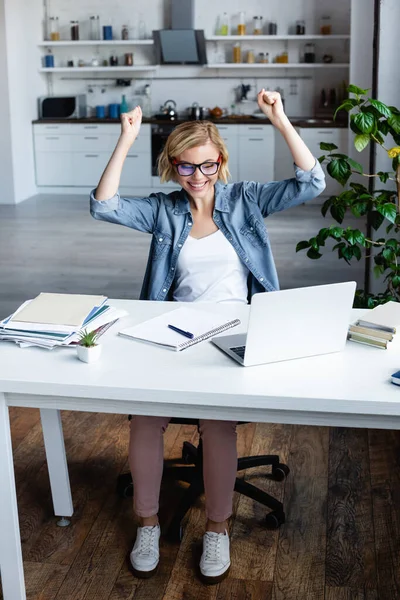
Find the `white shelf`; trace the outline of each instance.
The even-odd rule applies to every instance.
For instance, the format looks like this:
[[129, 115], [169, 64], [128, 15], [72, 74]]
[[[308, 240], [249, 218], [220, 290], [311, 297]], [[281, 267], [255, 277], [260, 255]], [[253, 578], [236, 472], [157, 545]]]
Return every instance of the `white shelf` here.
[[348, 40], [351, 36], [347, 34], [339, 35], [321, 35], [316, 34], [314, 35], [239, 35], [217, 36], [209, 36], [205, 41], [249, 41], [247, 40], [256, 41], [260, 40], [263, 41], [271, 41], [294, 40], [298, 41], [307, 40]]
[[350, 68], [350, 63], [220, 63], [222, 64], [216, 63], [214, 64], [210, 64], [204, 65], [205, 68], [214, 69], [267, 69], [292, 68], [303, 69], [334, 68]]
[[120, 46], [125, 45], [129, 46], [136, 45], [153, 45], [153, 40], [149, 39], [137, 40], [134, 39], [130, 40], [88, 40], [66, 41], [43, 41], [38, 44], [39, 47], [47, 47], [80, 46], [106, 46], [115, 45]]
[[39, 72], [48, 73], [55, 73], [98, 72], [121, 72], [148, 71], [152, 71], [157, 69], [159, 65], [141, 65], [139, 66], [120, 66], [94, 67], [90, 66], [80, 67], [63, 67], [41, 68], [40, 67]]

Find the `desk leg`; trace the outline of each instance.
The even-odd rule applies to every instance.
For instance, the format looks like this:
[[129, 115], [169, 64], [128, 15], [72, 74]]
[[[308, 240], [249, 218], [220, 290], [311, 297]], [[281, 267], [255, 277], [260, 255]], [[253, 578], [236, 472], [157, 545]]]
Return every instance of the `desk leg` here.
[[17, 504], [12, 450], [10, 428], [9, 413], [4, 393], [0, 393], [0, 520], [0, 568], [4, 600], [26, 600], [20, 533]]
[[[65, 450], [64, 441], [60, 411], [55, 409], [41, 409], [40, 412], [48, 468], [53, 502], [54, 512], [56, 516], [67, 517], [72, 516], [73, 512], [73, 508], [68, 469]], [[69, 523], [60, 522], [60, 525]]]

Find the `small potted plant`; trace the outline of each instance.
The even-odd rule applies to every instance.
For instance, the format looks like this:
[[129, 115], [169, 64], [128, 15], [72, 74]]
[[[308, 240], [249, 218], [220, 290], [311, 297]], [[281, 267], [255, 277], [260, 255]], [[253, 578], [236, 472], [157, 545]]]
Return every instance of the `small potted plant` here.
[[99, 357], [101, 353], [101, 345], [97, 344], [97, 335], [96, 331], [88, 332], [85, 328], [79, 335], [80, 338], [77, 347], [77, 355], [80, 360], [87, 363], [92, 363], [96, 361]]

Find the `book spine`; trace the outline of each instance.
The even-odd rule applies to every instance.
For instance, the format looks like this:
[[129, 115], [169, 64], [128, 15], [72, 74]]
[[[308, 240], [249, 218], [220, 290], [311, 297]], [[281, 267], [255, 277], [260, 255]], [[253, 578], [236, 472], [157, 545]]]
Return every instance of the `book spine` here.
[[202, 335], [195, 338], [182, 343], [177, 348], [178, 352], [192, 346], [200, 342], [216, 336], [221, 333], [227, 330], [240, 324], [241, 323], [239, 319], [236, 319], [229, 322]]
[[387, 340], [379, 340], [370, 338], [366, 336], [362, 336], [357, 334], [348, 334], [348, 339], [355, 342], [360, 343], [378, 348], [385, 349], [387, 349]]
[[349, 326], [349, 332], [369, 336], [374, 338], [383, 339], [390, 341], [394, 340], [393, 339], [393, 334], [388, 332], [368, 327], [362, 327], [354, 325]]
[[396, 333], [396, 329], [395, 327], [391, 327], [378, 325], [368, 321], [362, 320], [358, 320], [356, 324], [358, 326], [366, 327], [381, 331], [388, 332], [394, 334]]

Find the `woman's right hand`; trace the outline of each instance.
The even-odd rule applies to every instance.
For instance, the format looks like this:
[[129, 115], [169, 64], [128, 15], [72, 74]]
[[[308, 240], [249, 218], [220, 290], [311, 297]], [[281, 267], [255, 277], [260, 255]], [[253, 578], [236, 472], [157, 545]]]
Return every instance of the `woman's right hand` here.
[[127, 113], [122, 113], [120, 117], [121, 119], [121, 138], [123, 139], [131, 146], [135, 140], [138, 135], [140, 128], [142, 120], [142, 111], [139, 105], [131, 111]]

